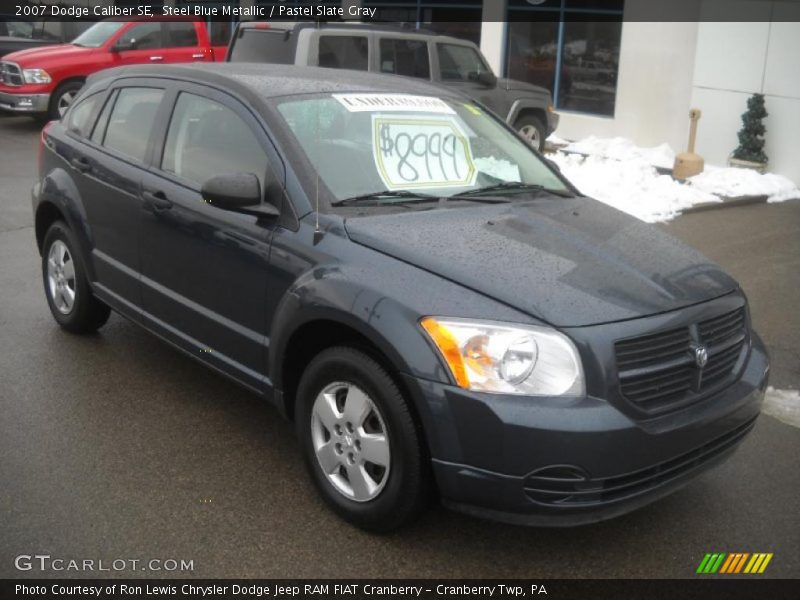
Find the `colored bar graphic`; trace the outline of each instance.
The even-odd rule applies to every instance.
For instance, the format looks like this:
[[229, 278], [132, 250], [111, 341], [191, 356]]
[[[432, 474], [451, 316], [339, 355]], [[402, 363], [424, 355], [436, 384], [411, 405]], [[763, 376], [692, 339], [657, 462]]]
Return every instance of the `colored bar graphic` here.
[[749, 556], [749, 553], [744, 553], [739, 561], [736, 566], [736, 570], [731, 572], [740, 573], [742, 569], [744, 566], [745, 562]]
[[768, 564], [773, 557], [773, 553], [706, 553], [695, 573], [704, 574], [760, 574], [764, 572]]
[[716, 573], [721, 565], [726, 555], [725, 553], [720, 553], [717, 559], [711, 568], [710, 573]]
[[696, 573], [705, 573], [705, 568], [710, 559], [711, 555], [707, 553], [701, 562], [696, 571]]
[[771, 560], [773, 556], [773, 553], [767, 553], [758, 571], [759, 574], [764, 572], [767, 566]]

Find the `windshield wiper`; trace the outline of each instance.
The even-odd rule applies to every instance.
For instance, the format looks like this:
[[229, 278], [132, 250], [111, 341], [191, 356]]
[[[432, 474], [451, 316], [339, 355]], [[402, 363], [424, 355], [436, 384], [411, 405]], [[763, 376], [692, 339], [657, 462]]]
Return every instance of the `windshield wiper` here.
[[[339, 200], [332, 202], [332, 206], [346, 206], [355, 205], [384, 198], [390, 198], [409, 200], [416, 202], [425, 202], [438, 201], [439, 197], [427, 194], [412, 192], [404, 190], [382, 190], [384, 191], [373, 192]], [[409, 202], [403, 202], [404, 205]]]
[[452, 198], [465, 197], [509, 191], [518, 191], [523, 192], [527, 191], [540, 192], [545, 192], [550, 193], [564, 197], [573, 197], [567, 190], [556, 190], [548, 188], [538, 184], [528, 184], [520, 182], [502, 182], [497, 184], [486, 187], [470, 190], [454, 195]]

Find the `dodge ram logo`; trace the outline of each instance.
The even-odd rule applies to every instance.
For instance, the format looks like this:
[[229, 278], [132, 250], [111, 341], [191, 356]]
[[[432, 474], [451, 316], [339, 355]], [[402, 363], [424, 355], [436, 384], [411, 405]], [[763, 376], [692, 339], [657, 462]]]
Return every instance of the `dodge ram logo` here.
[[708, 352], [705, 346], [699, 346], [694, 349], [694, 353], [695, 363], [698, 368], [703, 368], [707, 364], [708, 360]]

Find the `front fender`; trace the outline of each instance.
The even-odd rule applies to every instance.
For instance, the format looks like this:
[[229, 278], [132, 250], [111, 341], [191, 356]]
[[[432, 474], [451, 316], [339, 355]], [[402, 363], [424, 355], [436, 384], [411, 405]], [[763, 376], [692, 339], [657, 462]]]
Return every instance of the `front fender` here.
[[346, 279], [346, 273], [340, 270], [319, 274], [325, 269], [317, 268], [300, 278], [279, 304], [272, 321], [268, 359], [268, 370], [275, 389], [282, 389], [283, 361], [288, 344], [295, 332], [308, 323], [319, 320], [332, 321], [350, 328], [369, 340], [392, 364], [399, 373], [449, 383], [450, 377], [418, 324], [419, 313], [380, 291]]
[[513, 126], [521, 113], [526, 110], [531, 110], [540, 111], [547, 120], [547, 113], [548, 99], [544, 97], [539, 99], [535, 98], [520, 98], [514, 101], [506, 118], [508, 124]]

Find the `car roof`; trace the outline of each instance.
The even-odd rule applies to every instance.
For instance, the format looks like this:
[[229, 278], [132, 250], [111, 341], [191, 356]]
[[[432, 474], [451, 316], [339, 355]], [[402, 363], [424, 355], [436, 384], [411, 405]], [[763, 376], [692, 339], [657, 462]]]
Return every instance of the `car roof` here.
[[353, 92], [406, 93], [444, 97], [455, 97], [451, 91], [418, 79], [356, 71], [304, 66], [253, 63], [232, 63], [226, 62], [165, 65], [144, 65], [120, 67], [103, 71], [89, 79], [91, 84], [104, 79], [117, 79], [125, 77], [165, 77], [209, 84], [248, 96], [254, 95], [262, 99], [273, 98], [290, 95]]
[[421, 38], [434, 38], [438, 41], [443, 41], [467, 45], [476, 45], [471, 41], [442, 34], [423, 28], [416, 28], [385, 23], [342, 22], [320, 23], [305, 21], [292, 22], [288, 21], [267, 22], [261, 21], [241, 21], [237, 26], [242, 29], [251, 29], [257, 31], [293, 31], [305, 29], [312, 29], [342, 31], [356, 31], [360, 33], [369, 33], [373, 32], [384, 33], [389, 33], [406, 37]]

